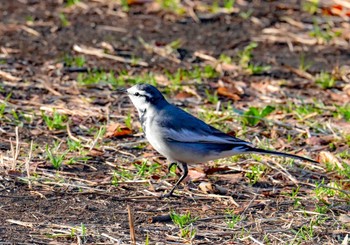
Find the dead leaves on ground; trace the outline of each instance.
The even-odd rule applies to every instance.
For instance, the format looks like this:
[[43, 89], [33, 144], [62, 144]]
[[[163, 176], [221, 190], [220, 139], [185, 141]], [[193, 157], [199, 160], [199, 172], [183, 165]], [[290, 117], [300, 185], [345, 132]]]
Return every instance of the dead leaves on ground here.
[[118, 123], [112, 123], [107, 127], [105, 135], [105, 138], [120, 137], [124, 137], [132, 134], [132, 130], [128, 127], [120, 124]]

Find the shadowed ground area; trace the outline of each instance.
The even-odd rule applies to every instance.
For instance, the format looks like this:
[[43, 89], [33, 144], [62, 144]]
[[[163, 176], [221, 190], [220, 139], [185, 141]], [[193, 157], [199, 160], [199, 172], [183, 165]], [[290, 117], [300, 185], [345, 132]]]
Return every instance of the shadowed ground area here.
[[[3, 0], [0, 7], [0, 242], [7, 244], [327, 244], [348, 244], [350, 220], [350, 103], [350, 23], [350, 5], [344, 0], [324, 1], [212, 1], [142, 0], [114, 1], [110, 0], [70, 1]], [[174, 167], [168, 172], [168, 163], [145, 141], [136, 111], [127, 96], [117, 91], [141, 82], [156, 85], [171, 102], [179, 106], [220, 130], [250, 142], [261, 148], [281, 151], [316, 159], [319, 164], [265, 155], [241, 155], [189, 167], [189, 176], [175, 193], [181, 197], [159, 199], [160, 195], [170, 190], [180, 174]]]

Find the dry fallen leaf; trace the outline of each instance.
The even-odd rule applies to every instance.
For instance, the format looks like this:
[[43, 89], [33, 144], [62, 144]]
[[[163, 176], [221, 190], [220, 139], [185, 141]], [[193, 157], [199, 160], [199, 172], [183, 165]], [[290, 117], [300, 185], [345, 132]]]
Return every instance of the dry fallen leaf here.
[[235, 173], [231, 174], [216, 174], [212, 176], [215, 177], [221, 181], [226, 181], [231, 184], [235, 184], [240, 182], [242, 181], [244, 177], [243, 177], [242, 173]]
[[335, 139], [334, 135], [326, 135], [322, 136], [313, 136], [305, 140], [308, 145], [325, 145], [331, 143]]
[[340, 214], [338, 218], [339, 221], [344, 224], [350, 225], [350, 216], [346, 214]]
[[205, 193], [212, 193], [213, 191], [213, 187], [211, 183], [209, 182], [201, 182], [198, 187]]
[[186, 92], [178, 92], [180, 93], [176, 94], [175, 99], [178, 100], [182, 101], [192, 97], [195, 97], [191, 94]]
[[112, 124], [111, 124], [107, 127], [105, 135], [105, 138], [117, 137], [121, 137], [132, 134], [132, 130], [129, 128], [125, 126], [121, 125], [118, 123], [114, 123]]
[[235, 101], [236, 101], [240, 100], [240, 96], [236, 94], [232, 91], [225, 87], [219, 87], [217, 90], [218, 95], [224, 96], [229, 98]]
[[97, 156], [101, 156], [105, 153], [103, 151], [96, 149], [91, 149], [93, 150], [89, 151], [87, 155], [90, 156], [96, 157]]
[[344, 168], [337, 158], [330, 152], [326, 151], [321, 151], [319, 154], [319, 162], [324, 164], [326, 163], [330, 163], [339, 167], [339, 169], [343, 170]]
[[206, 174], [202, 171], [195, 169], [190, 169], [188, 172], [188, 178], [192, 181], [197, 181], [201, 179], [204, 179], [206, 176]]

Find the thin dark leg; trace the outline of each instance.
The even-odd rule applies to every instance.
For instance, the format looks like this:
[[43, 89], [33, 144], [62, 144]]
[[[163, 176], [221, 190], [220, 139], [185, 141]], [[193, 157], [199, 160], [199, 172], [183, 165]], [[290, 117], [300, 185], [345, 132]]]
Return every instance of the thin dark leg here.
[[173, 193], [174, 191], [183, 180], [187, 177], [188, 173], [188, 168], [186, 163], [177, 163], [177, 167], [182, 171], [182, 175], [181, 176], [179, 179], [170, 191], [170, 192], [164, 195], [161, 196], [163, 197], [169, 197], [174, 196]]
[[169, 173], [173, 165], [174, 167], [174, 165], [178, 166], [178, 163], [176, 162], [172, 162], [168, 167], [168, 169]]

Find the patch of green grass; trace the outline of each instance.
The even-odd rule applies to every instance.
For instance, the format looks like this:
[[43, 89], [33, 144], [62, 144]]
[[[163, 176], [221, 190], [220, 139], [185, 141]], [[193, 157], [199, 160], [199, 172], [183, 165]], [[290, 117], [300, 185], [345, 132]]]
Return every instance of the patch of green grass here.
[[224, 8], [228, 10], [231, 10], [233, 8], [236, 1], [237, 0], [224, 0]]
[[[331, 172], [336, 171], [339, 176], [342, 177], [347, 178], [345, 179], [350, 179], [350, 165], [344, 162], [342, 163], [336, 164], [332, 162], [326, 162], [326, 168], [328, 172]], [[344, 156], [344, 152], [342, 155]], [[349, 154], [349, 153], [350, 152], [346, 153]]]
[[97, 84], [110, 84], [115, 88], [122, 87], [128, 85], [132, 85], [140, 83], [148, 83], [156, 86], [157, 84], [155, 77], [152, 73], [148, 73], [134, 76], [130, 76], [127, 71], [123, 71], [116, 75], [112, 72], [98, 71], [91, 71], [87, 73], [82, 73], [78, 74], [77, 81], [80, 84], [86, 86]]
[[125, 116], [124, 122], [125, 126], [129, 128], [130, 129], [132, 129], [132, 119], [130, 111], [126, 117]]
[[242, 217], [239, 215], [234, 214], [233, 211], [229, 210], [226, 213], [231, 217], [227, 217], [226, 220], [227, 227], [230, 229], [234, 229], [238, 223], [242, 220]]
[[251, 170], [244, 175], [249, 179], [251, 185], [253, 185], [257, 183], [260, 179], [266, 169], [266, 166], [261, 164], [254, 164], [256, 165], [252, 165], [249, 170]]
[[317, 19], [314, 19], [313, 27], [312, 31], [309, 32], [309, 35], [318, 39], [318, 41], [325, 43], [329, 43], [330, 41], [336, 37], [340, 36], [342, 33], [339, 31], [333, 31], [333, 29], [332, 25], [328, 23], [322, 27], [321, 26], [318, 22]]
[[1, 119], [4, 115], [6, 107], [6, 103], [1, 103], [0, 106], [0, 117]]
[[251, 126], [255, 126], [260, 122], [261, 122], [263, 118], [264, 118], [273, 112], [275, 109], [274, 107], [267, 105], [269, 106], [267, 106], [263, 108], [250, 107], [247, 111], [244, 112], [241, 119], [243, 124], [246, 125]]
[[241, 11], [239, 14], [239, 16], [245, 20], [248, 20], [252, 15], [254, 11], [253, 9], [249, 9], [246, 11]]
[[74, 5], [80, 2], [80, 0], [66, 0], [66, 7], [69, 7]]
[[147, 232], [146, 236], [145, 245], [149, 245], [150, 243], [149, 233]]
[[130, 7], [128, 3], [128, 0], [120, 0], [120, 2], [122, 9], [124, 12], [128, 12], [130, 9]]
[[301, 198], [298, 197], [300, 189], [300, 186], [296, 187], [298, 188], [293, 188], [290, 193], [283, 193], [287, 196], [290, 196], [294, 203], [293, 204], [294, 208], [297, 208], [301, 206]]
[[77, 82], [82, 85], [87, 85], [100, 84], [109, 84], [116, 85], [118, 84], [118, 80], [115, 76], [113, 72], [96, 71], [92, 71], [85, 74], [86, 73], [79, 73], [77, 77]]
[[174, 224], [178, 226], [180, 229], [180, 234], [182, 238], [188, 238], [193, 239], [196, 233], [196, 231], [197, 230], [193, 229], [192, 224], [199, 218], [192, 218], [191, 214], [189, 211], [184, 214], [185, 215], [177, 214], [176, 212], [172, 211], [170, 214], [170, 216]]
[[270, 70], [271, 67], [269, 66], [262, 66], [256, 65], [251, 62], [252, 57], [253, 59], [253, 55], [252, 53], [255, 48], [257, 48], [258, 44], [254, 42], [253, 42], [248, 45], [240, 52], [238, 54], [239, 60], [239, 64], [240, 66], [251, 74], [259, 74], [266, 71]]
[[181, 68], [179, 68], [176, 72], [172, 74], [169, 72], [165, 71], [166, 76], [173, 86], [179, 87], [185, 79], [186, 80], [193, 80], [197, 83], [200, 83], [205, 79], [217, 78], [219, 75], [212, 66], [205, 66], [204, 68], [196, 67], [195, 67], [191, 70], [185, 70]]
[[271, 66], [264, 66], [252, 64], [249, 64], [247, 68], [246, 69], [249, 73], [254, 75], [269, 71], [271, 68]]
[[61, 26], [66, 27], [70, 26], [71, 24], [68, 20], [64, 13], [59, 13], [59, 18], [61, 25]]
[[[338, 106], [337, 109], [337, 114], [341, 116], [344, 120], [349, 121], [350, 121], [350, 104], [346, 104], [342, 106]], [[1, 112], [0, 114], [1, 116]]]
[[234, 117], [233, 114], [229, 114], [225, 116], [223, 116], [219, 113], [217, 113], [215, 112], [217, 111], [206, 108], [203, 108], [203, 111], [202, 111], [197, 114], [198, 118], [199, 118], [209, 124], [225, 132], [229, 130], [230, 130], [230, 128], [229, 124], [225, 123], [222, 123], [233, 118]]
[[231, 57], [224, 54], [221, 54], [219, 57], [219, 61], [223, 63], [230, 64], [232, 64], [233, 61]]
[[66, 127], [67, 117], [66, 115], [62, 115], [60, 114], [54, 109], [51, 116], [42, 111], [42, 117], [49, 130], [60, 130], [65, 128]]
[[45, 149], [46, 153], [46, 157], [55, 169], [60, 169], [63, 163], [64, 159], [66, 155], [66, 153], [57, 153], [57, 149], [60, 147], [55, 147], [51, 149], [50, 149], [48, 145], [47, 144]]
[[336, 81], [333, 76], [329, 73], [325, 72], [322, 72], [316, 76], [315, 83], [319, 85], [320, 87], [324, 89], [328, 89], [334, 87], [336, 83]]
[[215, 0], [215, 2], [214, 0], [210, 6], [207, 6], [208, 10], [213, 13], [216, 13], [224, 9], [228, 12], [232, 11], [232, 10], [234, 6], [236, 1], [234, 0], [222, 0], [220, 5], [218, 0]]
[[298, 230], [291, 230], [295, 235], [294, 241], [292, 243], [293, 245], [295, 240], [296, 241], [300, 242], [305, 241], [312, 241], [315, 236], [315, 232], [314, 227], [315, 225], [313, 220], [311, 220], [309, 224], [301, 226]]
[[217, 104], [219, 102], [219, 98], [217, 94], [217, 91], [214, 92], [214, 94], [212, 94], [208, 91], [210, 90], [208, 90], [206, 88], [205, 93], [207, 97], [207, 101], [213, 104]]
[[124, 180], [133, 180], [134, 178], [134, 174], [130, 171], [126, 169], [122, 168], [117, 168], [113, 173], [112, 182], [115, 186], [117, 184], [119, 179]]
[[306, 54], [301, 54], [301, 56], [299, 58], [299, 70], [304, 71], [305, 71], [309, 70], [312, 66], [312, 62], [306, 60], [305, 55]]
[[180, 0], [157, 0], [157, 1], [160, 5], [162, 9], [172, 12], [178, 15], [182, 15], [186, 13], [186, 9], [182, 5]]
[[302, 10], [306, 12], [307, 12], [312, 15], [318, 12], [319, 8], [319, 0], [305, 0], [303, 1], [302, 2]]
[[4, 102], [0, 104], [0, 120], [3, 116], [4, 117], [5, 110], [7, 105], [6, 102], [11, 98], [12, 94], [13, 93], [9, 93], [4, 100]]
[[251, 42], [250, 44], [246, 46], [243, 50], [238, 53], [239, 60], [239, 64], [244, 68], [248, 67], [248, 66], [250, 62], [253, 57], [252, 53], [255, 48], [257, 48], [258, 44], [255, 42]]
[[286, 111], [284, 112], [290, 113], [296, 116], [297, 119], [302, 119], [306, 116], [314, 113], [321, 114], [326, 110], [325, 106], [321, 103], [317, 101], [313, 103], [306, 103], [302, 101], [300, 102], [302, 103], [288, 102], [284, 105], [279, 107], [279, 110]]
[[83, 146], [81, 142], [82, 141], [78, 141], [72, 140], [68, 138], [67, 137], [66, 145], [67, 143], [68, 151], [71, 152], [76, 152], [74, 151], [82, 152]]
[[82, 67], [84, 66], [86, 62], [85, 57], [81, 55], [79, 56], [75, 56], [65, 55], [63, 59], [65, 66], [70, 67]]
[[329, 211], [329, 207], [324, 204], [322, 205], [316, 204], [315, 209], [314, 211], [321, 214], [325, 214]]
[[341, 198], [348, 198], [349, 200], [349, 196], [342, 192], [343, 188], [340, 183], [338, 183], [334, 181], [329, 182], [326, 186], [324, 183], [324, 179], [321, 179], [323, 180], [319, 183], [316, 183], [316, 186], [314, 190], [315, 195], [318, 200], [322, 200], [328, 197], [331, 197], [338, 196]]
[[177, 39], [173, 41], [166, 45], [169, 47], [173, 50], [181, 48], [183, 44], [183, 42], [181, 39]]
[[148, 177], [152, 175], [160, 170], [161, 166], [160, 164], [156, 163], [149, 164], [149, 163], [147, 160], [143, 160], [140, 164], [136, 163], [134, 163], [134, 165], [138, 172], [137, 175], [141, 177]]
[[85, 244], [87, 233], [87, 227], [82, 223], [81, 222], [80, 231], [81, 231], [80, 235], [82, 239], [82, 240]]

